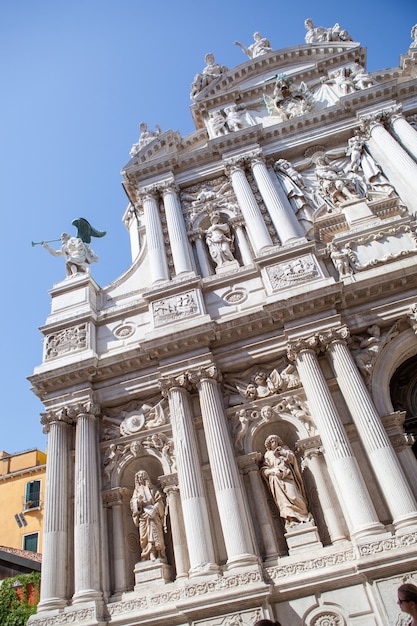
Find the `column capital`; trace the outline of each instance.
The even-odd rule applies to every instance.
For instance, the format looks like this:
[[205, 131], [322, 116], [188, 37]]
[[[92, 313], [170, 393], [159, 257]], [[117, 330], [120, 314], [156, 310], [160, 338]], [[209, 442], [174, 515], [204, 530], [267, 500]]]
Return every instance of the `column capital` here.
[[103, 503], [106, 508], [111, 508], [117, 505], [121, 505], [130, 497], [131, 493], [128, 488], [121, 487], [111, 489], [102, 492]]
[[301, 352], [308, 351], [317, 354], [320, 352], [319, 339], [315, 334], [311, 336], [306, 338], [299, 338], [295, 340], [288, 341], [287, 346], [287, 355], [289, 360], [293, 362], [297, 359], [297, 357]]
[[191, 370], [187, 371], [187, 377], [191, 384], [196, 385], [204, 380], [210, 380], [219, 381], [221, 376], [219, 370], [214, 364], [207, 367], [201, 367]]
[[318, 334], [320, 345], [323, 350], [327, 350], [331, 344], [336, 343], [334, 342], [342, 343], [346, 346], [350, 337], [350, 332], [346, 325], [341, 327], [329, 329]]
[[158, 188], [161, 194], [164, 195], [169, 192], [173, 192], [177, 195], [179, 193], [180, 189], [178, 185], [175, 181], [174, 178], [170, 178], [161, 182], [158, 186]]
[[239, 169], [243, 169], [247, 164], [251, 164], [252, 160], [262, 157], [262, 152], [261, 148], [255, 148], [249, 151], [242, 154], [236, 155], [229, 157], [225, 157], [223, 160], [225, 166], [228, 170]]
[[65, 423], [69, 425], [72, 425], [76, 423], [80, 414], [88, 414], [96, 416], [100, 413], [100, 407], [91, 401], [87, 401], [87, 402], [68, 405], [55, 409], [48, 410], [47, 412], [41, 414], [41, 423], [43, 427], [43, 431], [46, 435], [49, 431], [52, 423]]
[[190, 385], [186, 371], [178, 376], [170, 376], [164, 377], [159, 379], [159, 385], [161, 392], [164, 397], [169, 397], [169, 392], [173, 389], [177, 389], [179, 388], [188, 391], [190, 390]]
[[371, 113], [358, 114], [358, 118], [362, 124], [362, 128], [365, 132], [369, 132], [374, 127], [378, 125], [384, 126], [384, 123], [389, 122], [393, 116], [398, 116], [402, 114], [402, 108], [401, 104], [392, 104], [394, 105], [385, 108], [370, 112]]
[[137, 190], [137, 198], [142, 204], [144, 200], [150, 199], [156, 201], [160, 194], [160, 185], [154, 184], [147, 186]]

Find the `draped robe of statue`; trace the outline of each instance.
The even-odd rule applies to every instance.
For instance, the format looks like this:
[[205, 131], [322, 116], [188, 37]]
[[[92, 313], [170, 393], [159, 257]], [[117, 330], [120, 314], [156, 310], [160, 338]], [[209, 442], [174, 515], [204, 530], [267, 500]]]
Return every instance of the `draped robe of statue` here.
[[165, 550], [163, 524], [165, 508], [161, 491], [152, 484], [147, 473], [143, 471], [138, 471], [135, 477], [135, 488], [130, 503], [134, 523], [139, 528], [139, 532], [141, 552], [141, 559], [146, 560], [165, 557]]

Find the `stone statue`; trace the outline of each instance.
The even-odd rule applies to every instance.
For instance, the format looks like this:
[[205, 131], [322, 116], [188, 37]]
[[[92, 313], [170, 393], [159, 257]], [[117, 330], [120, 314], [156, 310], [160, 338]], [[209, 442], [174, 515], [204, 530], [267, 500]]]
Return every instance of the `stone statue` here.
[[248, 411], [245, 409], [241, 409], [235, 413], [235, 425], [234, 429], [235, 433], [235, 448], [237, 452], [243, 452], [244, 448], [243, 444], [247, 431], [248, 431], [249, 421]]
[[326, 84], [330, 84], [333, 88], [337, 96], [344, 96], [355, 92], [355, 84], [352, 78], [349, 68], [345, 67], [342, 67], [330, 72], [329, 70], [327, 78], [322, 79], [322, 82]]
[[272, 51], [269, 40], [263, 37], [259, 32], [255, 32], [253, 36], [255, 42], [247, 47], [237, 41], [233, 43], [241, 48], [244, 53], [251, 59], [264, 55]]
[[340, 27], [340, 26], [337, 22], [332, 28], [315, 27], [311, 18], [307, 18], [304, 23], [307, 30], [305, 37], [305, 43], [318, 43], [334, 41], [352, 41], [352, 38], [348, 32]]
[[374, 79], [366, 72], [364, 68], [357, 59], [349, 68], [350, 73], [350, 77], [354, 84], [356, 90], [362, 90], [367, 88], [375, 84]]
[[220, 221], [220, 214], [216, 211], [210, 216], [211, 225], [206, 232], [206, 242], [211, 256], [217, 266], [221, 266], [231, 261], [235, 261], [232, 250], [233, 250], [233, 241], [228, 224], [222, 223]]
[[284, 159], [280, 159], [274, 163], [274, 168], [280, 183], [284, 190], [298, 220], [303, 227], [306, 233], [310, 231], [313, 223], [313, 211], [310, 204], [310, 200], [306, 184], [301, 174], [294, 168], [290, 162]]
[[348, 146], [346, 150], [346, 155], [350, 157], [350, 170], [353, 172], [357, 172], [361, 168], [361, 164], [362, 154], [365, 142], [361, 134], [357, 130], [353, 137], [348, 140]]
[[417, 24], [413, 26], [411, 30], [411, 34], [410, 34], [413, 41], [410, 45], [409, 48], [417, 48]]
[[194, 78], [194, 80], [191, 86], [191, 90], [190, 97], [193, 99], [206, 87], [213, 81], [218, 78], [227, 71], [227, 67], [215, 63], [215, 59], [213, 53], [207, 53], [205, 57], [206, 66], [204, 68], [201, 73], [197, 74]]
[[70, 236], [68, 233], [63, 233], [61, 236], [62, 245], [60, 250], [53, 250], [45, 241], [41, 242], [43, 247], [54, 256], [62, 256], [65, 258], [66, 276], [68, 278], [80, 274], [88, 273], [90, 264], [98, 261], [98, 257], [94, 253], [92, 249], [79, 237]]
[[[376, 360], [383, 347], [394, 337], [399, 334], [397, 323], [385, 332], [381, 332], [381, 329], [376, 323], [367, 328], [367, 336], [356, 336], [352, 338], [354, 358], [359, 369], [365, 377], [365, 380], [369, 378]], [[355, 342], [360, 343], [355, 348]]]
[[159, 125], [155, 125], [156, 131], [149, 131], [146, 122], [141, 122], [139, 127], [141, 132], [138, 142], [133, 145], [130, 151], [130, 156], [134, 157], [140, 150], [151, 142], [162, 133], [162, 131]]
[[312, 516], [308, 511], [306, 498], [302, 479], [296, 458], [293, 452], [286, 446], [285, 446], [279, 436], [273, 434], [267, 437], [265, 444], [266, 451], [261, 469], [261, 473], [268, 485], [281, 517], [285, 520], [285, 526], [288, 531], [295, 524], [312, 521]]
[[139, 529], [139, 534], [142, 560], [154, 560], [157, 558], [165, 559], [164, 524], [165, 507], [164, 505], [162, 492], [152, 484], [147, 471], [141, 470], [135, 474], [135, 485], [133, 494], [130, 503], [133, 522]]
[[210, 111], [209, 114], [208, 122], [207, 122], [211, 137], [215, 137], [225, 135], [229, 132], [226, 122], [226, 119], [221, 111], [217, 110], [218, 111]]
[[329, 245], [330, 257], [335, 267], [339, 274], [340, 279], [353, 275], [353, 271], [350, 265], [348, 252], [344, 249], [340, 249], [333, 243]]
[[273, 370], [269, 375], [262, 371], [258, 371], [253, 375], [252, 380], [252, 384], [254, 384], [256, 388], [256, 397], [261, 398], [269, 396], [275, 393], [279, 389], [280, 378], [279, 374], [277, 370]]
[[233, 104], [224, 108], [224, 112], [226, 116], [226, 120], [227, 126], [231, 132], [240, 130], [246, 128], [255, 124], [255, 123], [248, 112], [235, 104]]
[[329, 199], [335, 206], [344, 202], [359, 197], [354, 188], [354, 184], [341, 169], [334, 164], [330, 164], [325, 156], [317, 158], [316, 165], [316, 177], [323, 195]]

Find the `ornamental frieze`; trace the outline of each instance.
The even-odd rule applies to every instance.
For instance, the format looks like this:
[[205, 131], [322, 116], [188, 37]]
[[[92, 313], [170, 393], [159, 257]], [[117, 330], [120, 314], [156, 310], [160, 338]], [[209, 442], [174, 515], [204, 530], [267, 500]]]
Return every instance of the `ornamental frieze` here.
[[48, 335], [45, 338], [44, 357], [46, 361], [54, 358], [58, 358], [72, 353], [87, 349], [88, 345], [88, 324], [84, 323], [74, 326], [68, 327], [64, 329]]
[[291, 287], [319, 278], [321, 274], [317, 264], [312, 255], [306, 255], [295, 259], [286, 261], [266, 268], [266, 272], [273, 291]]

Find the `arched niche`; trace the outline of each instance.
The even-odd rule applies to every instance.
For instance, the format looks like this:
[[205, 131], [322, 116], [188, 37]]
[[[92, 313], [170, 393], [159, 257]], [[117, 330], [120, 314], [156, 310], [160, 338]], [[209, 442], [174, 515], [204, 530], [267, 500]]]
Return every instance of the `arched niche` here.
[[417, 354], [417, 338], [410, 327], [401, 333], [390, 341], [381, 351], [375, 363], [372, 375], [370, 390], [377, 410], [381, 416], [386, 415], [397, 409], [393, 405], [391, 394], [391, 380], [396, 372], [402, 364]]

